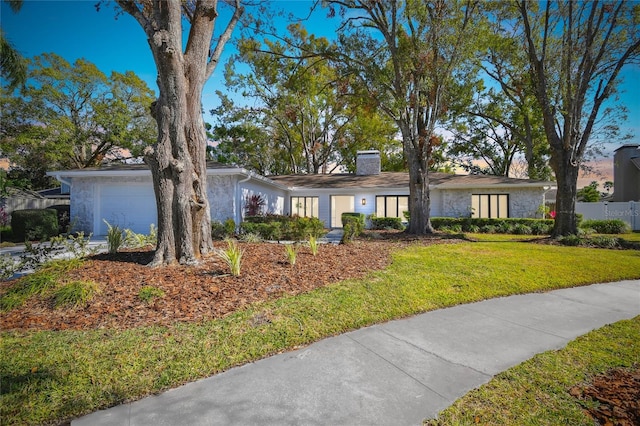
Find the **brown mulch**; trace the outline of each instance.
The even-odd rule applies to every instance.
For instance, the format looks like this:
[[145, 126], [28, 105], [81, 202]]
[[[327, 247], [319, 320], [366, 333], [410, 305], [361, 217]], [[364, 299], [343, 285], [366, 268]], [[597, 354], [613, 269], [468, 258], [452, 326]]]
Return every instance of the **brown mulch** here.
[[591, 383], [583, 386], [575, 386], [570, 389], [570, 394], [578, 399], [590, 402], [585, 410], [598, 424], [608, 426], [635, 426], [640, 425], [640, 367], [632, 370], [617, 368], [595, 377]]
[[[80, 280], [98, 282], [101, 291], [85, 306], [77, 308], [55, 309], [51, 298], [33, 298], [21, 307], [0, 315], [1, 329], [32, 330], [47, 330], [115, 328], [120, 329], [151, 325], [166, 325], [177, 322], [193, 322], [222, 317], [255, 302], [270, 300], [286, 295], [294, 295], [346, 279], [362, 277], [369, 271], [382, 269], [391, 263], [391, 249], [405, 246], [416, 239], [396, 234], [395, 236], [381, 235], [374, 241], [359, 241], [346, 245], [320, 245], [318, 256], [313, 256], [308, 247], [301, 246], [298, 252], [296, 264], [292, 267], [286, 259], [284, 246], [272, 243], [239, 243], [244, 252], [240, 277], [229, 276], [227, 265], [215, 255], [209, 256], [196, 266], [170, 266], [151, 268], [146, 266], [152, 259], [153, 251], [135, 251], [94, 256], [65, 277], [67, 281]], [[146, 304], [139, 297], [140, 290], [146, 286], [158, 287], [165, 295]], [[448, 241], [433, 237], [418, 238], [419, 244], [433, 244]], [[13, 282], [0, 283], [0, 294], [4, 292]], [[216, 247], [223, 247], [224, 243], [216, 243]]]

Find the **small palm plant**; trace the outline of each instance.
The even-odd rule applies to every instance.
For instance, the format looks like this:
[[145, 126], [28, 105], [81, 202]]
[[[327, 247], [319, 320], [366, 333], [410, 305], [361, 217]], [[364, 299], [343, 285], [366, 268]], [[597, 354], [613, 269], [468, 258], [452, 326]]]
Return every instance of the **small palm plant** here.
[[238, 246], [236, 240], [230, 239], [225, 239], [227, 245], [227, 249], [217, 249], [216, 253], [221, 259], [225, 261], [229, 267], [231, 275], [235, 276], [239, 276], [241, 268], [241, 263], [243, 252]]

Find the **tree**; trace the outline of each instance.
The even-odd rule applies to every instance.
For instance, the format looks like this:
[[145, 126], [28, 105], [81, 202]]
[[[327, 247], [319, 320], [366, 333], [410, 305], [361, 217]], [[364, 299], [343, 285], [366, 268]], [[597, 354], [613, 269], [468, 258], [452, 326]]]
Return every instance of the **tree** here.
[[[371, 148], [392, 143], [394, 131], [391, 127], [388, 119], [379, 116], [376, 111], [368, 108], [364, 100], [354, 94], [350, 79], [338, 75], [336, 68], [331, 62], [315, 53], [332, 48], [328, 40], [311, 35], [297, 22], [288, 26], [287, 33], [280, 36], [278, 40], [266, 38], [262, 43], [256, 40], [253, 34], [238, 41], [239, 53], [229, 61], [225, 74], [228, 86], [256, 102], [251, 108], [240, 108], [233, 106], [212, 111], [221, 116], [228, 127], [229, 117], [239, 118], [244, 115], [245, 129], [259, 123], [270, 136], [272, 155], [267, 156], [274, 160], [284, 160], [288, 163], [285, 173], [327, 173], [341, 166], [351, 166], [356, 149]], [[235, 69], [248, 66], [249, 72], [239, 73]], [[355, 121], [365, 125], [356, 130], [353, 125]]]
[[[10, 90], [25, 84], [27, 71], [27, 65], [26, 61], [14, 47], [6, 37], [1, 28], [0, 30], [0, 76], [8, 81], [8, 89]], [[4, 0], [10, 7], [15, 14], [22, 8], [23, 0]]]
[[584, 202], [596, 202], [600, 201], [601, 195], [600, 191], [598, 189], [599, 185], [597, 181], [592, 181], [590, 184], [577, 191], [577, 200]]
[[577, 223], [575, 211], [578, 171], [590, 142], [597, 133], [598, 125], [611, 139], [619, 136], [618, 128], [609, 121], [616, 110], [611, 107], [620, 78], [620, 71], [626, 65], [637, 61], [640, 56], [640, 5], [625, 1], [603, 2], [550, 1], [545, 3], [517, 1], [516, 5], [522, 22], [522, 33], [537, 101], [542, 111], [545, 132], [550, 148], [550, 163], [557, 179], [556, 218], [552, 236], [577, 234]]
[[155, 138], [156, 132], [148, 109], [155, 98], [154, 94], [139, 77], [130, 71], [123, 74], [114, 72], [108, 77], [86, 60], [80, 59], [71, 64], [55, 54], [44, 54], [33, 59], [30, 65], [28, 82], [19, 95], [13, 95], [2, 91], [1, 96], [3, 119], [0, 125], [0, 150], [17, 166], [11, 171], [28, 177], [35, 187], [50, 180], [45, 176], [47, 170], [92, 167], [98, 166], [104, 161], [110, 161], [129, 156], [138, 156]]
[[468, 97], [461, 89], [461, 83], [468, 80], [465, 74], [469, 71], [462, 62], [470, 56], [474, 35], [479, 29], [473, 25], [477, 10], [477, 1], [432, 1], [414, 0], [400, 1], [330, 0], [330, 14], [335, 15], [335, 8], [339, 7], [344, 23], [339, 34], [339, 48], [331, 55], [344, 64], [345, 72], [358, 78], [382, 111], [390, 117], [398, 126], [402, 139], [404, 155], [410, 175], [410, 189], [409, 206], [411, 219], [406, 232], [414, 234], [433, 233], [430, 219], [429, 169], [432, 165], [434, 145], [440, 141], [435, 132], [446, 116], [448, 110], [458, 99]]
[[[230, 9], [230, 16], [223, 30], [213, 39], [214, 29], [220, 15], [218, 0], [161, 1], [141, 0], [137, 1], [116, 0], [117, 4], [137, 21], [144, 31], [155, 62], [158, 74], [159, 97], [152, 107], [152, 114], [157, 123], [158, 135], [156, 143], [145, 152], [145, 161], [151, 169], [157, 205], [158, 229], [158, 244], [152, 265], [178, 263], [193, 264], [204, 254], [209, 253], [213, 247], [211, 235], [210, 210], [207, 194], [206, 153], [207, 139], [202, 113], [202, 89], [216, 67], [225, 46], [244, 12], [244, 8], [239, 0], [224, 2]], [[183, 42], [183, 22], [189, 23], [187, 41]]]
[[[489, 91], [484, 102], [478, 100], [472, 104], [470, 109], [456, 116], [451, 130], [455, 137], [449, 152], [464, 169], [473, 174], [487, 174], [503, 176], [509, 176], [514, 158], [525, 150], [523, 144], [514, 134], [512, 123], [511, 113], [503, 97], [499, 96], [494, 91]], [[487, 164], [484, 168], [481, 163]]]

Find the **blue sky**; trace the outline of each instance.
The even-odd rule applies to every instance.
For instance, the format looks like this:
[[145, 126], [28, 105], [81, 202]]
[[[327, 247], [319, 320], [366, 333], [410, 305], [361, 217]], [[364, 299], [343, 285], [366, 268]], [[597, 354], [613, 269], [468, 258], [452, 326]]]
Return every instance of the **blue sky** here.
[[[117, 18], [113, 8], [104, 5], [98, 13], [94, 7], [96, 0], [59, 1], [55, 0], [25, 0], [21, 12], [14, 14], [4, 2], [0, 2], [0, 23], [7, 37], [24, 56], [31, 57], [44, 53], [54, 52], [71, 62], [81, 57], [93, 63], [107, 75], [112, 71], [123, 72], [130, 69], [147, 82], [150, 87], [157, 91], [155, 66], [143, 31], [130, 15], [122, 15]], [[625, 84], [622, 99], [629, 109], [629, 116], [625, 128], [633, 132], [635, 142], [640, 144], [640, 66], [624, 70]], [[212, 121], [208, 111], [217, 104], [216, 89], [224, 92], [223, 61], [205, 87], [203, 101], [206, 113], [204, 121]], [[330, 37], [339, 19], [327, 20], [325, 11], [319, 10], [306, 26], [309, 32]], [[300, 16], [309, 10], [311, 2], [299, 0], [273, 1], [275, 7], [288, 9]], [[225, 58], [229, 56], [230, 49], [226, 49]]]

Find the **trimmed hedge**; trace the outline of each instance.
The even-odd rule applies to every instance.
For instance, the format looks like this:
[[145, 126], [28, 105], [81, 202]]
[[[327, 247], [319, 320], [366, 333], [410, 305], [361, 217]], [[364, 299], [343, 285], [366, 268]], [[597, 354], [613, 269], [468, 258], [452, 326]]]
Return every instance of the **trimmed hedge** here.
[[630, 232], [630, 228], [627, 223], [619, 219], [611, 219], [607, 220], [588, 220], [584, 221], [579, 225], [583, 229], [593, 229], [596, 233], [605, 234], [621, 234], [625, 233]]
[[513, 218], [494, 219], [484, 218], [458, 218], [436, 217], [431, 219], [432, 226], [436, 230], [448, 230], [458, 232], [506, 233], [530, 234], [539, 235], [549, 234], [553, 227], [554, 223], [553, 219]]
[[240, 227], [241, 233], [254, 233], [259, 235], [266, 240], [288, 240], [299, 241], [306, 240], [310, 235], [316, 237], [322, 236], [325, 232], [323, 223], [317, 218], [294, 216], [270, 215], [264, 216], [253, 216], [245, 217], [245, 221], [241, 223]]
[[377, 230], [383, 230], [390, 229], [403, 230], [404, 228], [400, 217], [371, 217], [372, 229]]
[[15, 239], [19, 241], [30, 240], [47, 240], [51, 237], [58, 235], [58, 218], [56, 210], [52, 209], [26, 209], [13, 211], [11, 215], [11, 228]]

